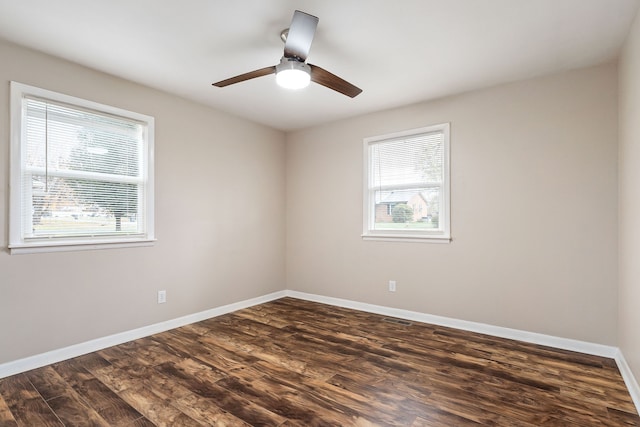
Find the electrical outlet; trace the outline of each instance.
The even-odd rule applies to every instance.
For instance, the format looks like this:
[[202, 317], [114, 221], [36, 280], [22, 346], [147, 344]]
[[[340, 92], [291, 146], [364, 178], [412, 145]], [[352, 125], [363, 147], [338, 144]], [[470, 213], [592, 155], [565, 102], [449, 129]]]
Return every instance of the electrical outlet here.
[[396, 292], [396, 281], [390, 280], [388, 286], [389, 293], [390, 292]]
[[157, 303], [159, 304], [166, 303], [167, 298], [166, 294], [166, 290], [159, 290], [157, 296]]

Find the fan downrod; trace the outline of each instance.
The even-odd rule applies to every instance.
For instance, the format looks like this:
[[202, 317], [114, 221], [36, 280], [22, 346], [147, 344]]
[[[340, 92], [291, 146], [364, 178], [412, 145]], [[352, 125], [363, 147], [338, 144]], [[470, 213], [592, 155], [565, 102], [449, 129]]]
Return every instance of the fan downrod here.
[[286, 43], [289, 32], [289, 28], [284, 28], [280, 33], [280, 38], [284, 44], [285, 43]]

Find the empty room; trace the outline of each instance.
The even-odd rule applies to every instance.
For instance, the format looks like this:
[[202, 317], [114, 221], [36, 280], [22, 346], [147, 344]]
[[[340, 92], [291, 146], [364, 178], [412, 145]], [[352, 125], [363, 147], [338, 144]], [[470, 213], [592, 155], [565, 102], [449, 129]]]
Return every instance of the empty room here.
[[223, 0], [0, 0], [0, 426], [640, 426], [640, 0], [409, 0], [403, 1]]

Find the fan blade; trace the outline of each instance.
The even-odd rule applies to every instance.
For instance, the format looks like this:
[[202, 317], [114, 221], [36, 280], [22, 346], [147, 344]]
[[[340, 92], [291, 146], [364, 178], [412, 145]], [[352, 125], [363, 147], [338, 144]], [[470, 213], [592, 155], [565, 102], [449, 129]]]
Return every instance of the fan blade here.
[[327, 71], [320, 67], [310, 64], [308, 64], [311, 69], [311, 80], [314, 82], [353, 98], [361, 93], [363, 90], [357, 87], [343, 79]]
[[276, 66], [270, 66], [243, 74], [230, 78], [214, 83], [212, 84], [217, 87], [223, 87], [255, 78], [265, 76], [276, 72]]
[[284, 50], [284, 56], [287, 58], [296, 58], [303, 62], [305, 61], [308, 55], [315, 33], [319, 18], [297, 10], [295, 10], [286, 40]]

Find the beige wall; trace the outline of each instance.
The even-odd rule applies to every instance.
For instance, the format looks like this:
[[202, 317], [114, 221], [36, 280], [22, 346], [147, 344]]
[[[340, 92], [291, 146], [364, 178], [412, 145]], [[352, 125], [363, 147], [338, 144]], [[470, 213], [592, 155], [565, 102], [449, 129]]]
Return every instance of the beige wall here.
[[[0, 109], [0, 242], [5, 249], [0, 252], [0, 363], [9, 361], [277, 291], [284, 289], [284, 178], [284, 134], [166, 94], [12, 45], [0, 42]], [[9, 255], [5, 248], [8, 242], [9, 116], [9, 80], [16, 81], [151, 115], [156, 118], [156, 234], [158, 241], [155, 247], [25, 255]], [[167, 289], [168, 302], [162, 306], [155, 303], [158, 289]], [[246, 208], [247, 199], [261, 210]], [[211, 90], [209, 84], [203, 84], [202, 91]]]
[[636, 378], [640, 380], [640, 15], [638, 15], [627, 40], [620, 61], [619, 101], [620, 133], [619, 166], [619, 237], [620, 241], [619, 252], [619, 345]]
[[[617, 68], [612, 64], [503, 86], [355, 118], [286, 135], [270, 129], [181, 99], [0, 41], [0, 99], [8, 99], [10, 79], [154, 116], [156, 120], [156, 233], [158, 241], [155, 247], [13, 256], [3, 250], [0, 259], [0, 363], [151, 324], [287, 288], [302, 291], [616, 346], [617, 286]], [[452, 244], [435, 244], [362, 241], [362, 138], [444, 122], [452, 122]], [[623, 231], [621, 235], [621, 338], [627, 358], [639, 370], [640, 344], [632, 329], [640, 320], [624, 299], [639, 298], [630, 285], [640, 274], [627, 260], [639, 255]], [[5, 248], [8, 241], [9, 115], [7, 102], [0, 104], [0, 241]], [[638, 86], [629, 76], [638, 74], [638, 24], [634, 47], [628, 47], [620, 87], [638, 95]], [[629, 154], [629, 166], [621, 169], [621, 192], [640, 167], [640, 145], [636, 156]], [[632, 196], [621, 199], [621, 208], [630, 210], [620, 218], [629, 233], [640, 232], [628, 219], [636, 216]], [[622, 121], [622, 134], [629, 133], [622, 151], [632, 151], [631, 139], [638, 140], [638, 124]], [[638, 111], [639, 95], [620, 100], [622, 117]], [[168, 290], [168, 303], [160, 306], [154, 301], [158, 289]], [[388, 293], [387, 280], [397, 280], [398, 292]], [[249, 200], [261, 207], [260, 211], [242, 206]]]
[[[287, 136], [287, 283], [288, 289], [381, 305], [609, 345], [616, 345], [617, 289], [617, 66], [606, 65], [507, 85], [369, 115], [292, 133]], [[362, 241], [362, 138], [451, 121], [452, 244], [440, 244]], [[388, 280], [397, 280], [397, 293], [387, 292]]]

